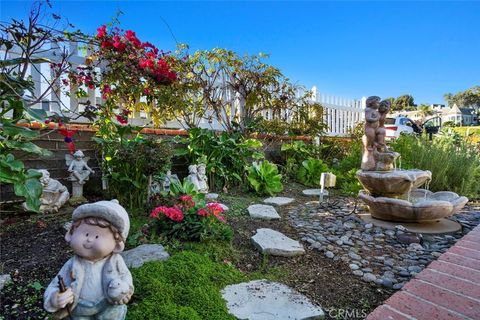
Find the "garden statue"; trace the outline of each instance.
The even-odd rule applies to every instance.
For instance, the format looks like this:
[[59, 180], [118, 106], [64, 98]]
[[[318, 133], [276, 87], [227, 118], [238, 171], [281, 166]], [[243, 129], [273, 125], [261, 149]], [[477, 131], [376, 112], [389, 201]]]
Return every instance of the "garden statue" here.
[[191, 165], [188, 167], [189, 173], [189, 174], [187, 178], [189, 182], [190, 182], [194, 185], [196, 190], [199, 191], [200, 189], [200, 185], [198, 177], [197, 165]]
[[66, 154], [65, 157], [68, 168], [68, 172], [70, 172], [69, 181], [72, 181], [72, 197], [71, 202], [81, 203], [87, 201], [83, 196], [83, 186], [89, 178], [90, 174], [92, 174], [95, 172], [86, 164], [89, 158], [84, 156], [83, 152], [81, 150], [77, 150], [73, 155], [73, 158], [70, 154]]
[[163, 181], [162, 185], [163, 191], [165, 191], [169, 192], [170, 190], [170, 185], [173, 183], [180, 183], [180, 181], [177, 175], [171, 173], [171, 170], [167, 170], [167, 172], [163, 179]]
[[198, 164], [197, 169], [197, 175], [198, 179], [199, 187], [198, 191], [201, 193], [208, 193], [208, 188], [209, 190], [208, 183], [208, 179], [206, 175], [206, 165], [204, 164]]
[[366, 99], [364, 136], [362, 137], [363, 147], [364, 145], [362, 160], [361, 169], [365, 171], [388, 171], [393, 170], [395, 161], [398, 158], [399, 154], [387, 149], [385, 143], [385, 133], [386, 133], [384, 125], [387, 114], [390, 108], [390, 101], [381, 101], [380, 97], [376, 96], [372, 96]]
[[[37, 171], [39, 171], [43, 176], [39, 179], [41, 184], [43, 188], [41, 197], [40, 198], [40, 212], [42, 213], [57, 212], [68, 200], [70, 195], [66, 187], [57, 180], [50, 178], [50, 174], [47, 170], [41, 169]], [[23, 209], [28, 210], [25, 203], [23, 203]]]
[[134, 291], [132, 277], [120, 253], [124, 249], [129, 230], [130, 224], [128, 213], [116, 200], [102, 201], [82, 205], [73, 211], [72, 218], [73, 222], [65, 237], [75, 255], [66, 262], [55, 278], [50, 283], [44, 294], [44, 309], [55, 314], [55, 318], [60, 319], [68, 317], [72, 319], [103, 319], [120, 320], [125, 319], [128, 303]]
[[386, 130], [384, 126], [387, 115], [390, 109], [390, 101], [382, 101], [378, 96], [373, 96], [366, 99], [365, 120], [365, 133], [362, 138], [363, 150], [361, 169], [357, 171], [356, 175], [364, 189], [359, 192], [359, 196], [368, 206], [372, 218], [376, 219], [399, 222], [431, 223], [439, 221], [460, 211], [468, 201], [468, 199], [453, 192], [441, 191], [434, 193], [425, 189], [419, 188], [426, 183], [428, 190], [428, 184], [432, 176], [431, 171], [414, 169], [404, 170], [395, 166], [395, 161], [401, 155], [389, 149], [385, 143]]

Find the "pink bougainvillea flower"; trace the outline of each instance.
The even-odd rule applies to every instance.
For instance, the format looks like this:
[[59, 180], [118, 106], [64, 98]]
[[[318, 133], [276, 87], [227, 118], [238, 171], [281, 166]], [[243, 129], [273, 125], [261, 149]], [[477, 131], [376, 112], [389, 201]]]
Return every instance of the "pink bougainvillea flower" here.
[[112, 92], [110, 85], [107, 84], [103, 86], [102, 91], [102, 97], [103, 99], [107, 99], [108, 97]]
[[102, 38], [106, 36], [106, 25], [103, 25], [99, 28], [97, 28], [97, 33], [96, 37], [98, 38]]
[[127, 124], [128, 122], [128, 118], [123, 115], [116, 115], [116, 118], [119, 123], [123, 125]]

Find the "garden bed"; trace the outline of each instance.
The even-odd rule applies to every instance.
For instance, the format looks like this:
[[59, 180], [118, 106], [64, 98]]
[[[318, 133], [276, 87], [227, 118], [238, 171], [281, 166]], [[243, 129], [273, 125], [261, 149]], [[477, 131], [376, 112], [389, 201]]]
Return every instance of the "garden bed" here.
[[[201, 281], [213, 281], [200, 284], [209, 288], [212, 298], [211, 303], [217, 305], [219, 300], [219, 286], [235, 282], [264, 278], [284, 283], [310, 298], [313, 302], [322, 306], [328, 319], [330, 310], [344, 309], [357, 310], [357, 314], [367, 314], [393, 294], [394, 290], [372, 283], [366, 282], [353, 274], [347, 261], [340, 259], [340, 246], [335, 248], [339, 253], [337, 259], [326, 258], [324, 250], [312, 241], [308, 241], [304, 230], [295, 225], [295, 217], [308, 207], [306, 203], [317, 199], [301, 195], [302, 186], [290, 182], [281, 196], [291, 197], [296, 199], [293, 203], [277, 209], [282, 218], [276, 221], [254, 220], [246, 214], [246, 209], [250, 204], [261, 203], [263, 198], [240, 192], [221, 194], [219, 200], [230, 208], [227, 217], [234, 230], [233, 243], [221, 242], [201, 244], [172, 242], [165, 245], [174, 258], [171, 266], [161, 266], [162, 262], [149, 264], [133, 272], [143, 279], [140, 284], [136, 283], [137, 291], [131, 303], [131, 313], [134, 319], [142, 317], [141, 307], [149, 306], [147, 292], [141, 293], [149, 277], [156, 278], [155, 283], [162, 283], [169, 288], [176, 288], [186, 282], [170, 283], [165, 275], [150, 274], [145, 279], [147, 270], [170, 270], [179, 264], [185, 269], [189, 258], [204, 264], [184, 277], [194, 276], [196, 272], [212, 272], [209, 278]], [[12, 274], [13, 281], [2, 290], [0, 297], [2, 303], [0, 309], [1, 319], [38, 319], [47, 316], [42, 307], [42, 298], [44, 289], [51, 279], [71, 255], [71, 251], [63, 239], [65, 231], [62, 225], [69, 220], [72, 208], [64, 208], [59, 214], [42, 216], [20, 216], [4, 219], [1, 226], [2, 273]], [[297, 240], [301, 239], [306, 251], [304, 255], [289, 258], [265, 256], [255, 249], [250, 239], [258, 228], [271, 228]], [[214, 307], [209, 314], [202, 313], [194, 304], [189, 305], [182, 295], [193, 294], [187, 290], [183, 292], [176, 292], [168, 299], [158, 300], [169, 305], [161, 311], [175, 319], [180, 313], [168, 313], [177, 309], [182, 310], [181, 317], [207, 318], [211, 317], [220, 319], [227, 316], [225, 307]], [[130, 235], [137, 233], [148, 218], [133, 218]], [[197, 287], [192, 283], [191, 291], [195, 292]], [[308, 209], [320, 211], [319, 206]], [[346, 205], [343, 210], [351, 210]], [[469, 222], [472, 226], [477, 222]]]

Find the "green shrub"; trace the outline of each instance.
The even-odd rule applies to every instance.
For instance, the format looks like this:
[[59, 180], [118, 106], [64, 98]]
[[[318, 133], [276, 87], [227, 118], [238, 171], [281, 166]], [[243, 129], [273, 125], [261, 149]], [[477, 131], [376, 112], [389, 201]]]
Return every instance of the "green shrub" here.
[[251, 186], [256, 193], [260, 194], [264, 194], [273, 195], [283, 190], [283, 186], [281, 181], [282, 175], [278, 173], [278, 169], [276, 165], [266, 160], [259, 163], [255, 162], [248, 168], [248, 180]]
[[258, 151], [262, 144], [261, 142], [255, 139], [247, 139], [237, 132], [227, 132], [217, 133], [211, 130], [197, 128], [189, 129], [189, 136], [186, 138], [179, 138], [177, 142], [187, 144], [186, 148], [176, 150], [176, 156], [184, 156], [189, 163], [198, 163], [201, 161], [207, 164], [206, 169], [209, 181], [209, 187], [213, 189], [218, 189], [226, 186], [241, 185], [245, 182], [244, 179], [245, 169], [252, 159], [264, 159], [264, 154]]
[[432, 143], [425, 138], [412, 136], [402, 136], [394, 141], [391, 145], [393, 149], [401, 154], [401, 167], [407, 169], [415, 169], [428, 170], [432, 172], [432, 180], [430, 184], [431, 191], [452, 191], [465, 196], [477, 199], [480, 195], [480, 156], [475, 148], [461, 140], [453, 134], [444, 133], [435, 138]]
[[334, 166], [334, 172], [337, 177], [337, 185], [341, 191], [345, 195], [352, 196], [356, 196], [361, 188], [361, 185], [356, 177], [356, 173], [360, 168], [361, 164], [362, 152], [362, 145], [360, 141], [352, 141], [346, 156], [340, 160], [338, 164]]
[[297, 172], [297, 177], [298, 181], [307, 186], [316, 186], [320, 185], [320, 177], [322, 172], [328, 172], [328, 167], [323, 161], [319, 159], [310, 158], [303, 161]]
[[127, 316], [128, 320], [153, 319], [172, 320], [183, 319], [187, 320], [198, 319], [210, 319], [215, 320], [236, 319], [228, 313], [225, 302], [219, 291], [227, 285], [241, 282], [247, 280], [237, 269], [222, 263], [215, 263], [207, 257], [191, 252], [185, 251], [174, 255], [168, 260], [164, 262], [150, 262], [140, 268], [132, 270], [135, 292]]
[[108, 191], [111, 197], [118, 199], [121, 204], [134, 212], [143, 209], [147, 203], [149, 184], [149, 176], [164, 173], [168, 170], [171, 164], [172, 153], [172, 149], [169, 143], [160, 139], [154, 140], [145, 138], [138, 136], [132, 139], [128, 139], [121, 136], [119, 141], [108, 140], [96, 137], [94, 139], [100, 146], [103, 157], [102, 165], [103, 173], [108, 182]]

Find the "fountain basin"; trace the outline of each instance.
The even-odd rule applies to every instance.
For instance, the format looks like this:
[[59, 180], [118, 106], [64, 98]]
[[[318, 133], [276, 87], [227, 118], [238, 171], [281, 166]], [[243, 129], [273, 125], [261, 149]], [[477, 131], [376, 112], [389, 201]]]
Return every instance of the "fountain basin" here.
[[355, 174], [362, 185], [372, 196], [397, 197], [406, 194], [411, 190], [419, 187], [431, 179], [431, 172], [427, 170], [404, 170], [382, 171], [364, 171], [360, 170]]
[[359, 198], [363, 200], [369, 207], [372, 218], [384, 220], [400, 222], [434, 222], [446, 217], [448, 217], [460, 211], [468, 201], [468, 198], [459, 195], [453, 192], [444, 191], [433, 193], [431, 191], [420, 189], [416, 189], [411, 192], [409, 201], [402, 199], [382, 197], [373, 197], [363, 190], [359, 192]]

